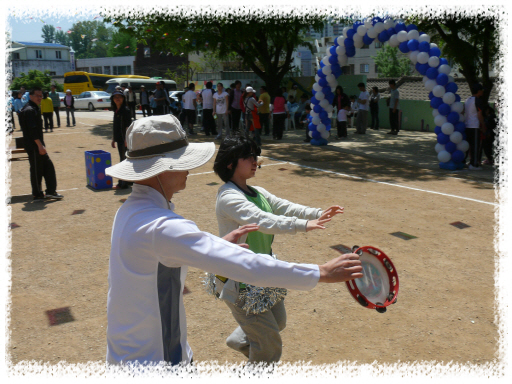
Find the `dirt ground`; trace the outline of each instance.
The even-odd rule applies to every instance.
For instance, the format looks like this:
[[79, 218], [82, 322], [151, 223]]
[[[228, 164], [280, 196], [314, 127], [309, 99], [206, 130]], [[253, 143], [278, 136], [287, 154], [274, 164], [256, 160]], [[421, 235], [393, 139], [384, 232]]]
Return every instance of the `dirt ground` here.
[[[320, 264], [335, 256], [334, 245], [370, 245], [380, 248], [391, 257], [399, 273], [400, 289], [397, 302], [384, 314], [363, 308], [349, 294], [345, 284], [321, 285], [308, 292], [290, 291], [286, 299], [287, 326], [283, 333], [283, 362], [309, 361], [314, 364], [333, 363], [344, 360], [361, 363], [385, 363], [427, 361], [482, 364], [495, 361], [498, 335], [495, 313], [494, 288], [495, 256], [493, 244], [495, 206], [484, 202], [495, 202], [493, 185], [472, 177], [454, 177], [444, 172], [436, 172], [398, 160], [377, 159], [346, 152], [341, 148], [316, 148], [302, 142], [303, 131], [288, 134], [281, 143], [264, 140], [263, 155], [268, 157], [252, 182], [279, 196], [297, 203], [323, 208], [337, 203], [345, 208], [345, 213], [334, 218], [325, 231], [276, 236], [273, 249], [282, 260]], [[58, 188], [65, 197], [62, 201], [35, 203], [31, 202], [28, 160], [11, 161], [11, 222], [19, 226], [12, 229], [12, 283], [8, 349], [8, 359], [15, 364], [25, 361], [82, 363], [104, 360], [106, 351], [106, 309], [108, 264], [111, 228], [115, 213], [131, 191], [95, 190], [86, 187], [84, 151], [101, 149], [112, 153], [113, 163], [119, 162], [117, 150], [110, 147], [110, 112], [77, 112], [77, 128], [60, 128], [45, 136], [49, 153], [56, 167]], [[188, 322], [188, 337], [196, 361], [243, 362], [245, 358], [227, 347], [224, 341], [236, 325], [226, 306], [205, 293], [200, 282], [205, 272], [191, 267], [186, 283], [189, 293], [184, 296]], [[221, 182], [212, 171], [213, 161], [191, 173], [186, 190], [172, 198], [178, 213], [196, 222], [200, 229], [218, 234], [214, 209], [216, 192]], [[73, 321], [50, 327], [46, 311], [69, 306]], [[407, 241], [389, 234], [403, 232], [418, 237]], [[469, 228], [459, 229], [449, 224], [459, 220]], [[208, 139], [200, 134], [191, 141], [203, 141]], [[85, 210], [80, 214], [71, 215], [76, 210]], [[328, 173], [314, 168], [337, 172]]]

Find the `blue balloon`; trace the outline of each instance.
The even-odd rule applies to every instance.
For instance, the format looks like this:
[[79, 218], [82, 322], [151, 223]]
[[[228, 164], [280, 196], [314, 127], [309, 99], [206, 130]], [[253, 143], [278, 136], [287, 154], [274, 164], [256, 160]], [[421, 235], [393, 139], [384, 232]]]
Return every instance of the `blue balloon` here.
[[466, 129], [465, 123], [463, 122], [459, 122], [454, 125], [455, 127], [455, 131], [457, 131], [461, 133], [464, 133]]
[[366, 45], [371, 45], [373, 43], [374, 39], [369, 37], [370, 36], [366, 35], [363, 38], [363, 43]]
[[328, 82], [326, 81], [325, 76], [321, 78], [320, 78], [318, 82], [319, 85], [323, 88], [323, 87], [327, 87], [328, 86]]
[[449, 122], [455, 126], [459, 121], [459, 113], [455, 112], [450, 112], [447, 116], [447, 118], [448, 122]]
[[439, 48], [438, 47], [434, 47], [429, 50], [429, 54], [432, 58], [432, 56], [439, 57], [441, 54], [441, 52]]
[[450, 105], [446, 104], [447, 103], [443, 103], [437, 107], [439, 113], [444, 116], [448, 116], [451, 110]]
[[315, 96], [317, 92], [318, 91], [315, 91], [314, 89], [311, 91], [313, 96]]
[[312, 138], [315, 139], [320, 139], [321, 137], [321, 136], [320, 132], [316, 131], [313, 131], [312, 134]]
[[337, 39], [338, 38], [334, 39], [334, 45], [335, 47], [339, 46], [339, 44]]
[[322, 120], [328, 118], [328, 113], [324, 110], [320, 112], [319, 115], [320, 119]]
[[437, 109], [443, 103], [442, 98], [436, 97], [435, 97], [431, 100], [430, 104], [432, 108]]
[[454, 153], [457, 149], [457, 145], [454, 143], [450, 141], [445, 145], [445, 150], [449, 152], [450, 153]]
[[465, 155], [462, 151], [458, 150], [457, 150], [452, 153], [452, 160], [456, 163], [461, 163], [464, 161]]
[[353, 29], [349, 29], [347, 32], [347, 38], [352, 39], [354, 35], [357, 32]]
[[341, 68], [338, 62], [335, 63], [331, 65], [331, 70], [333, 71], [337, 71], [341, 69]]
[[408, 31], [406, 32], [410, 32], [412, 30], [418, 30], [418, 27], [416, 25], [412, 24], [411, 24], [409, 25], [408, 25], [406, 30]]
[[441, 73], [437, 76], [436, 80], [437, 84], [443, 86], [447, 84], [449, 79], [448, 80], [448, 75], [444, 74], [445, 73]]
[[406, 31], [406, 29], [407, 29], [405, 24], [401, 22], [395, 25], [395, 30], [397, 33], [401, 31]]
[[316, 139], [312, 139], [310, 142], [311, 145], [320, 146], [327, 145], [328, 143], [328, 141], [327, 140], [320, 137], [321, 138]]
[[332, 46], [329, 50], [330, 54], [333, 55], [337, 55], [336, 50], [336, 46]]
[[321, 119], [322, 124], [327, 125], [330, 123], [330, 119], [328, 118], [324, 118], [326, 119]]
[[324, 125], [326, 126], [326, 130], [329, 131], [331, 130], [331, 125], [329, 124]]
[[392, 28], [387, 29], [387, 32], [389, 36], [390, 37], [398, 32], [395, 30], [396, 29], [392, 27]]
[[356, 21], [355, 23], [354, 21], [353, 27], [352, 25], [353, 30], [357, 32], [357, 30], [360, 25], [364, 25], [364, 23], [360, 21]]
[[318, 76], [323, 78], [327, 76], [323, 73], [321, 67], [317, 72]]
[[329, 104], [332, 104], [334, 100], [334, 94], [331, 93], [330, 95], [326, 96], [327, 101], [328, 99]]
[[420, 43], [419, 42], [418, 50], [421, 52], [429, 52], [430, 50], [430, 43], [424, 41]]
[[344, 41], [344, 46], [347, 47], [345, 48], [354, 47], [354, 42], [352, 38], [346, 38]]
[[408, 42], [406, 41], [399, 43], [399, 50], [403, 53], [408, 53], [409, 51]]
[[[320, 103], [320, 100], [319, 100], [314, 97], [311, 98], [311, 103], [315, 105], [315, 107], [319, 105], [318, 104]], [[317, 111], [314, 108], [315, 112]], [[320, 106], [319, 108], [321, 108]]]
[[378, 40], [381, 42], [385, 42], [389, 40], [390, 37], [387, 30], [383, 30], [385, 31], [380, 32], [378, 36]]
[[339, 70], [336, 70], [331, 73], [336, 77], [334, 78], [338, 78], [340, 75], [341, 77], [342, 71], [341, 67]]
[[424, 64], [420, 64], [418, 67], [418, 72], [422, 75], [426, 75], [427, 70], [431, 67], [426, 63]]
[[445, 58], [440, 58], [440, 65], [447, 64], [449, 64], [448, 60]]
[[418, 40], [414, 39], [407, 41], [407, 45], [410, 51], [413, 51], [418, 50], [419, 42]]
[[442, 132], [441, 127], [437, 126], [434, 128], [434, 131], [436, 134], [437, 135]]
[[325, 65], [323, 61], [320, 61], [320, 65], [319, 63], [321, 69], [322, 68], [325, 66]]
[[311, 122], [308, 126], [308, 129], [311, 131], [315, 131], [317, 130], [317, 126], [312, 123]]
[[319, 105], [315, 105], [313, 109], [313, 111], [317, 113], [318, 114], [324, 109]]
[[338, 56], [336, 55], [331, 55], [328, 60], [331, 65], [339, 63], [338, 62]]
[[438, 74], [438, 70], [435, 68], [430, 67], [426, 72], [426, 76], [430, 79], [436, 79]]
[[461, 99], [460, 95], [456, 94], [455, 95], [455, 100], [456, 102], [460, 102], [461, 100]]
[[328, 93], [332, 92], [331, 91], [331, 90], [330, 86], [326, 86], [324, 87], [323, 87], [321, 91], [325, 94]]
[[349, 47], [346, 47], [346, 56], [349, 57], [353, 57], [355, 55], [356, 51], [355, 47], [353, 46]]
[[436, 96], [434, 96], [432, 91], [431, 91], [428, 96], [430, 101], [431, 100]]
[[450, 92], [455, 93], [457, 92], [458, 88], [457, 84], [454, 82], [449, 82], [445, 87], [446, 92]]
[[467, 135], [464, 131], [464, 133], [462, 133], [463, 137], [464, 138], [462, 139], [467, 141]]
[[312, 123], [312, 118], [309, 114], [308, 117], [309, 115], [308, 119], [309, 123]]
[[374, 25], [379, 22], [383, 22], [383, 19], [379, 17], [376, 17], [372, 18], [372, 25]]
[[442, 132], [438, 134], [437, 138], [437, 142], [440, 144], [446, 144], [450, 141], [450, 137]]

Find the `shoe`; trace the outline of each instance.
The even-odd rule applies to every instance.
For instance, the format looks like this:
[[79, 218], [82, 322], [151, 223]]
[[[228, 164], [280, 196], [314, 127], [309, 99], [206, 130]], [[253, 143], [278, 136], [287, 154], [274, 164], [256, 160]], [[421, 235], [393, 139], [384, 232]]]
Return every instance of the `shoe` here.
[[394, 132], [391, 134], [396, 135], [398, 134], [398, 132]]
[[35, 196], [33, 196], [33, 201], [38, 202], [44, 201], [45, 199], [44, 193], [43, 195]]
[[479, 166], [475, 167], [476, 166], [469, 165], [469, 170], [476, 171], [482, 170], [483, 169]]
[[70, 127], [70, 125], [66, 125], [66, 127]]
[[311, 140], [305, 139], [304, 138], [303, 142], [309, 143], [310, 141]]
[[494, 163], [489, 161], [487, 158], [486, 160], [484, 160], [482, 164], [485, 165], [494, 165]]
[[56, 192], [50, 194], [46, 194], [46, 199], [57, 199], [59, 200], [63, 198], [64, 196]]
[[60, 128], [60, 125], [58, 125], [58, 128]]
[[53, 129], [51, 129], [50, 132], [53, 132]]

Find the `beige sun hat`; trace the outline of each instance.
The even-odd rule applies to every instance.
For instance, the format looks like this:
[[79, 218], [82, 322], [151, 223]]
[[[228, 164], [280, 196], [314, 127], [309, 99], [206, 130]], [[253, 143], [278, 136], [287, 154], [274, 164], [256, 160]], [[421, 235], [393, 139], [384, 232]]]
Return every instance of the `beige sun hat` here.
[[215, 143], [189, 143], [186, 134], [177, 118], [172, 115], [159, 115], [138, 119], [128, 127], [126, 134], [127, 148], [126, 159], [120, 163], [106, 169], [107, 175], [128, 181], [139, 181], [147, 179], [167, 171], [187, 171], [201, 166], [209, 161], [215, 152]]

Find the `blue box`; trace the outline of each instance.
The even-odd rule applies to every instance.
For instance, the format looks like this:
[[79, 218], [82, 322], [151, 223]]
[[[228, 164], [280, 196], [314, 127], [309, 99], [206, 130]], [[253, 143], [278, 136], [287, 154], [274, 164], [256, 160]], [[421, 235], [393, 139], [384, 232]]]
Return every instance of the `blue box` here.
[[105, 169], [111, 166], [111, 153], [101, 150], [95, 150], [93, 151], [85, 151], [86, 175], [87, 181], [87, 185], [95, 189], [105, 189], [112, 188], [113, 184], [112, 177], [105, 175]]

